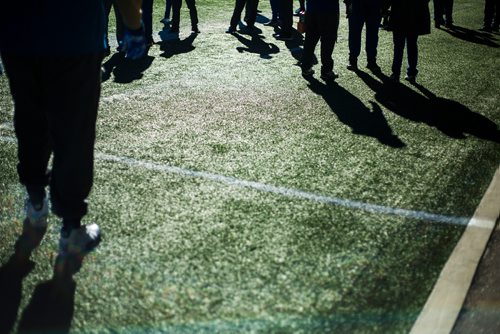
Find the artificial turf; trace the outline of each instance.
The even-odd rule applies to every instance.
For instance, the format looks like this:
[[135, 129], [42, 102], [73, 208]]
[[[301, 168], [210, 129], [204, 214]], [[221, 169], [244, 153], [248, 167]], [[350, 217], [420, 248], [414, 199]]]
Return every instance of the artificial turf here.
[[[297, 65], [302, 43], [274, 41], [272, 28], [261, 26], [270, 11], [268, 2], [261, 3], [260, 36], [225, 34], [233, 5], [231, 1], [199, 1], [200, 35], [189, 35], [190, 20], [185, 7], [182, 12], [180, 41], [158, 43], [144, 60], [130, 64], [115, 53], [104, 61], [108, 73], [104, 81], [98, 121], [96, 152], [223, 176], [336, 198], [452, 216], [471, 217], [500, 161], [499, 138], [499, 35], [477, 32], [482, 22], [482, 5], [473, 0], [455, 0], [454, 18], [458, 27], [454, 31], [436, 30], [420, 39], [419, 85], [387, 86], [384, 77], [364, 70], [358, 75], [346, 70], [347, 51], [347, 21], [342, 18], [334, 58], [338, 85], [326, 85], [319, 79], [304, 80]], [[85, 260], [63, 305], [73, 311], [54, 323], [75, 332], [359, 332], [407, 332], [418, 315], [442, 267], [461, 234], [464, 227], [357, 210], [210, 180], [97, 159], [88, 219], [99, 223], [105, 236], [99, 248]], [[29, 328], [36, 322], [35, 310], [48, 317], [58, 311], [51, 279], [58, 239], [58, 221], [51, 215], [49, 232], [33, 255], [34, 269], [23, 280], [19, 305], [0, 305], [17, 314], [13, 330]], [[21, 229], [23, 192], [16, 179], [16, 143], [2, 141], [0, 148], [0, 263], [5, 267]], [[0, 77], [0, 136], [12, 138], [12, 104], [5, 75]], [[391, 33], [380, 31], [379, 62], [384, 74], [389, 76], [392, 53]], [[161, 30], [162, 3], [156, 1], [154, 15], [155, 32]]]

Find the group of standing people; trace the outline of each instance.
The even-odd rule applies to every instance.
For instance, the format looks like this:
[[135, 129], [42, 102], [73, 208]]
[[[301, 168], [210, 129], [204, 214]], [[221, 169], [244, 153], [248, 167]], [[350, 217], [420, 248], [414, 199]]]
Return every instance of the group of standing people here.
[[[377, 63], [378, 34], [384, 9], [390, 7], [389, 21], [393, 35], [394, 53], [390, 79], [396, 82], [400, 80], [401, 70], [404, 50], [406, 45], [408, 57], [408, 65], [405, 79], [411, 82], [415, 82], [418, 71], [417, 67], [418, 61], [418, 36], [430, 34], [430, 13], [428, 5], [429, 0], [344, 0], [349, 29], [349, 36], [348, 41], [349, 47], [348, 70], [358, 71], [358, 58], [361, 52], [361, 43], [363, 26], [366, 31], [366, 42], [367, 68], [374, 72], [380, 72], [380, 68]], [[337, 31], [339, 23], [339, 0], [306, 0], [306, 31], [302, 64], [302, 75], [308, 76], [313, 74], [312, 61], [317, 43], [321, 40], [321, 78], [326, 81], [333, 80], [338, 76], [333, 72], [333, 63], [332, 54], [337, 37]]]
[[[61, 220], [59, 255], [83, 255], [95, 248], [100, 240], [100, 228], [95, 224], [84, 225], [81, 221], [87, 213], [86, 199], [92, 187], [95, 129], [101, 83], [100, 72], [103, 57], [109, 50], [106, 28], [111, 5], [116, 9], [118, 48], [125, 53], [125, 57], [135, 59], [143, 57], [149, 45], [153, 44], [152, 29], [152, 0], [53, 0], [40, 2], [35, 6], [26, 7], [23, 1], [6, 1], [0, 13], [0, 52], [8, 79], [14, 103], [14, 126], [18, 144], [18, 173], [20, 181], [27, 189], [26, 214], [23, 229], [46, 230], [49, 209], [46, 187], [49, 186], [53, 211]], [[429, 0], [344, 0], [349, 22], [349, 56], [348, 69], [356, 71], [361, 50], [361, 35], [364, 26], [366, 30], [367, 67], [373, 71], [380, 71], [377, 61], [378, 34], [382, 10], [390, 6], [390, 22], [393, 33], [394, 51], [391, 80], [399, 81], [405, 45], [408, 53], [407, 80], [414, 81], [418, 72], [418, 37], [430, 33]], [[335, 79], [332, 55], [336, 40], [339, 23], [339, 0], [301, 0], [299, 12], [306, 10], [305, 19], [307, 28], [304, 45], [302, 64], [302, 75], [311, 75], [315, 45], [321, 40], [321, 78], [327, 81]], [[273, 13], [269, 25], [279, 25], [280, 29], [276, 37], [285, 40], [292, 39], [293, 0], [270, 0]], [[239, 21], [244, 4], [248, 6], [246, 22], [251, 28], [255, 22], [258, 0], [237, 0], [228, 32], [233, 33]], [[166, 0], [165, 16], [162, 21], [174, 35], [179, 32], [179, 18], [182, 0]], [[500, 0], [486, 0], [484, 26], [485, 31], [498, 30], [500, 18]], [[435, 0], [435, 25], [452, 26], [452, 0]], [[198, 19], [195, 0], [186, 0], [190, 12], [192, 32], [198, 33]], [[33, 38], [28, 44], [22, 36], [39, 36], [43, 27], [43, 38]], [[47, 172], [51, 154], [53, 159], [51, 172]]]
[[[165, 13], [160, 22], [164, 24], [167, 32], [171, 39], [178, 38], [179, 34], [180, 18], [180, 13], [183, 0], [165, 0]], [[142, 0], [141, 8], [142, 16], [142, 20], [146, 41], [146, 46], [149, 47], [154, 44], [153, 31], [153, 0]], [[107, 21], [108, 23], [111, 9], [112, 6], [114, 9], [116, 21], [116, 39], [118, 44], [117, 51], [122, 51], [123, 45], [123, 33], [124, 27], [122, 16], [119, 9], [114, 0], [104, 0], [104, 5]], [[185, 0], [190, 13], [191, 29], [193, 33], [199, 33], [198, 22], [199, 24], [196, 0]], [[106, 52], [108, 55], [110, 52], [108, 40], [108, 48]]]

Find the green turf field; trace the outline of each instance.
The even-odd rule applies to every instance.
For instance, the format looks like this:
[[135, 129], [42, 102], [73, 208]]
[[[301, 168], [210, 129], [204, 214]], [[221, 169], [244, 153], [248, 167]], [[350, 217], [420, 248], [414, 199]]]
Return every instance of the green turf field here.
[[[180, 41], [158, 43], [152, 47], [147, 58], [132, 65], [114, 54], [104, 60], [109, 74], [103, 84], [97, 131], [95, 177], [87, 221], [96, 221], [103, 229], [103, 241], [74, 277], [74, 284], [62, 298], [51, 280], [57, 248], [59, 224], [52, 215], [48, 233], [32, 257], [35, 267], [24, 279], [0, 287], [0, 291], [19, 288], [18, 304], [1, 305], [14, 317], [13, 330], [30, 328], [33, 324], [53, 321], [63, 331], [94, 333], [204, 333], [256, 332], [261, 333], [381, 333], [408, 332], [425, 302], [443, 266], [484, 193], [500, 161], [499, 101], [500, 35], [477, 32], [482, 23], [483, 4], [475, 0], [455, 0], [455, 31], [435, 30], [420, 39], [418, 85], [391, 86], [384, 83], [392, 62], [392, 34], [380, 31], [379, 62], [384, 74], [378, 77], [364, 69], [364, 52], [360, 58], [361, 74], [347, 71], [347, 23], [342, 12], [338, 43], [334, 52], [337, 85], [326, 86], [317, 73], [309, 82], [303, 78], [297, 65], [302, 41], [282, 42], [272, 38], [273, 29], [260, 24], [271, 14], [268, 1], [260, 1], [259, 36], [225, 34], [234, 1], [200, 0], [198, 4], [201, 34], [190, 36], [189, 14], [183, 5]], [[0, 77], [0, 266], [6, 264], [22, 229], [24, 192], [16, 176], [16, 147], [12, 125], [13, 108], [6, 76]], [[155, 1], [154, 39], [159, 42], [164, 3]]]

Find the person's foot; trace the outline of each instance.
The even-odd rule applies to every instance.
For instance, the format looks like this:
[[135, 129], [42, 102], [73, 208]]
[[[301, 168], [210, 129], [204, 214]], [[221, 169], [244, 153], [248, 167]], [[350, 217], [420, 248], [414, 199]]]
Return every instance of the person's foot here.
[[323, 73], [322, 73], [320, 77], [326, 82], [331, 82], [335, 81], [338, 77], [339, 76], [332, 71], [329, 72]]
[[34, 228], [40, 228], [42, 229], [47, 227], [47, 219], [49, 211], [48, 206], [48, 202], [47, 198], [44, 198], [41, 204], [33, 204], [30, 199], [26, 199], [25, 206], [26, 220], [29, 225]]
[[166, 18], [164, 18], [161, 20], [159, 21], [165, 25], [169, 25], [171, 22], [171, 20], [170, 19], [165, 17]]
[[70, 256], [74, 255], [79, 256], [84, 256], [96, 248], [101, 240], [101, 235], [99, 226], [94, 223], [89, 225], [84, 225], [78, 228], [69, 231], [61, 230], [61, 234], [59, 242], [59, 256]]
[[357, 71], [358, 69], [357, 60], [351, 59], [350, 61], [349, 59], [348, 65], [346, 67], [348, 70], [353, 71]]
[[295, 16], [299, 16], [300, 15], [304, 12], [305, 12], [305, 9], [303, 8], [300, 8], [296, 9], [293, 15]]
[[310, 77], [310, 76], [314, 75], [315, 71], [310, 67], [303, 67], [302, 70], [302, 76], [306, 77]]
[[269, 21], [265, 23], [264, 22], [264, 26], [266, 26], [277, 27], [279, 24], [278, 20], [271, 20]]
[[225, 32], [229, 34], [233, 34], [236, 33], [236, 27], [230, 26], [226, 29], [226, 31]]
[[151, 47], [154, 43], [154, 41], [152, 36], [147, 36], [146, 39], [146, 47]]
[[273, 35], [276, 39], [285, 41], [289, 41], [293, 40], [291, 33], [277, 33]]
[[381, 69], [379, 65], [374, 61], [370, 62], [368, 62], [367, 66], [365, 67], [374, 73], [380, 73], [381, 71]]
[[200, 32], [200, 31], [197, 25], [193, 26], [192, 27], [192, 33], [195, 34], [199, 34]]
[[409, 82], [411, 83], [415, 83], [416, 81], [416, 75], [413, 75], [407, 74], [404, 79]]
[[389, 77], [389, 81], [393, 83], [399, 83], [400, 81], [400, 76], [394, 73], [392, 73]]
[[441, 23], [437, 20], [435, 20], [434, 23], [434, 27], [439, 29], [441, 25]]

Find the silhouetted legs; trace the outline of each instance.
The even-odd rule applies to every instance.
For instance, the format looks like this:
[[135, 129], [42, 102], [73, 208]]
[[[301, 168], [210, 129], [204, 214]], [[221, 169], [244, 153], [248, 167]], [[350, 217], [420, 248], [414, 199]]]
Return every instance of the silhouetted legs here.
[[305, 37], [303, 56], [301, 66], [304, 69], [310, 69], [314, 58], [314, 51], [317, 44], [321, 39], [321, 62], [322, 64], [321, 73], [325, 74], [333, 71], [333, 66], [334, 64], [332, 56], [333, 51], [337, 37], [337, 33], [339, 22], [339, 12], [327, 13], [314, 13], [306, 12], [306, 21], [307, 29]]
[[397, 32], [393, 32], [394, 52], [392, 68], [392, 72], [395, 77], [399, 78], [401, 71], [404, 49], [406, 44], [408, 60], [407, 75], [415, 77], [418, 72], [417, 68], [418, 58], [418, 35], [408, 35], [401, 33]]

